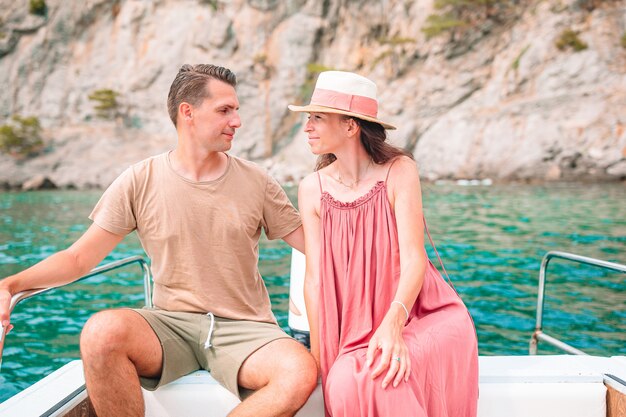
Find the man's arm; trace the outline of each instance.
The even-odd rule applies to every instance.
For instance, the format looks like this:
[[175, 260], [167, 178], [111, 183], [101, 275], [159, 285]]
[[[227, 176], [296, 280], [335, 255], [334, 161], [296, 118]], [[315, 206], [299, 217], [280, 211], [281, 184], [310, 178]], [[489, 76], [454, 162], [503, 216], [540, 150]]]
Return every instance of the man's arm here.
[[292, 247], [303, 253], [305, 252], [305, 250], [303, 226], [299, 226], [298, 228], [289, 234], [284, 237], [283, 236], [283, 240]]
[[9, 313], [10, 301], [13, 295], [25, 290], [60, 286], [74, 281], [87, 273], [105, 258], [124, 237], [107, 231], [93, 223], [90, 228], [70, 247], [51, 256], [23, 271], [0, 281], [0, 321], [4, 327], [8, 326], [10, 321]]

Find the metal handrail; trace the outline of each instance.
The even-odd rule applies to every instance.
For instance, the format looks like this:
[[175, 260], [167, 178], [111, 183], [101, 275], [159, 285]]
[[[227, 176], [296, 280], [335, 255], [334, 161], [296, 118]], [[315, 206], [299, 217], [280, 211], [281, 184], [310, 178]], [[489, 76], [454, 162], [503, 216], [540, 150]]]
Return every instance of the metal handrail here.
[[556, 251], [550, 251], [544, 257], [541, 264], [539, 276], [536, 322], [535, 330], [529, 342], [529, 355], [536, 355], [539, 341], [541, 340], [546, 342], [569, 353], [577, 355], [586, 355], [586, 353], [568, 344], [548, 335], [542, 331], [544, 304], [544, 297], [546, 282], [546, 273], [548, 265], [551, 259], [558, 258], [614, 271], [626, 273], [626, 265], [621, 264], [564, 252]]
[[[148, 265], [144, 258], [140, 256], [132, 256], [97, 267], [91, 270], [88, 274], [84, 275], [71, 283], [73, 283], [107, 272], [117, 269], [136, 262], [139, 263], [143, 271], [144, 285], [144, 291], [145, 305], [148, 307], [152, 307], [151, 287], [152, 276]], [[63, 286], [61, 286], [38, 289], [25, 290], [12, 296], [9, 311], [11, 313], [16, 305], [23, 300], [31, 297]]]
[[[150, 308], [153, 306], [152, 302], [151, 289], [152, 275], [149, 266], [143, 257], [139, 256], [133, 256], [116, 261], [111, 262], [93, 269], [87, 274], [71, 282], [72, 283], [87, 279], [88, 278], [126, 266], [133, 263], [139, 263], [143, 271], [144, 291], [145, 305]], [[9, 309], [10, 314], [18, 303], [26, 299], [45, 292], [62, 287], [65, 285], [22, 291], [12, 296]], [[2, 328], [0, 331], [0, 364], [1, 364], [3, 345], [6, 329]]]

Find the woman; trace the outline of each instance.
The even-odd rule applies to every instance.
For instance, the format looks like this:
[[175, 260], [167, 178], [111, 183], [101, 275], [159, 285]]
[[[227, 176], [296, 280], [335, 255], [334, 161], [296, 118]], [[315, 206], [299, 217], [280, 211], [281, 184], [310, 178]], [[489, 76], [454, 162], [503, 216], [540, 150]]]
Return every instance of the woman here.
[[376, 84], [354, 73], [328, 71], [320, 74], [310, 104], [306, 106], [289, 106], [291, 111], [310, 113], [305, 129], [312, 152], [319, 156], [316, 172], [306, 177], [299, 186], [299, 204], [305, 231], [306, 255], [305, 298], [311, 333], [311, 350], [321, 370], [327, 416], [337, 417], [378, 416], [476, 416], [478, 394], [478, 363], [476, 333], [468, 311], [455, 291], [444, 281], [426, 255], [423, 236], [424, 228], [419, 177], [416, 165], [409, 154], [385, 142], [386, 130], [394, 127], [377, 119]]

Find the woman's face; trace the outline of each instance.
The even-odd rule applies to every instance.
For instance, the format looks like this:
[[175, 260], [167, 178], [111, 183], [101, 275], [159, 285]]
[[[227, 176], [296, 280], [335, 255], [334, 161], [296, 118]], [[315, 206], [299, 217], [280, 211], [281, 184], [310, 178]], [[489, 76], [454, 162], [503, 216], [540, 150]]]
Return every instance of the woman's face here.
[[310, 113], [304, 130], [308, 135], [308, 142], [311, 148], [312, 153], [316, 155], [330, 153], [334, 153], [337, 148], [345, 143], [345, 132], [347, 125], [347, 119], [342, 115], [331, 113], [316, 113]]

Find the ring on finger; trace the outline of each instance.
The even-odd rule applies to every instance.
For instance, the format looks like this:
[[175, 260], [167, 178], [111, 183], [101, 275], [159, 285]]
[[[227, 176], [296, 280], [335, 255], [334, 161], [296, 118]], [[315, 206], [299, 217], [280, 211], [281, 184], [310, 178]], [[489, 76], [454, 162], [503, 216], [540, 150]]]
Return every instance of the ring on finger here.
[[393, 359], [399, 362], [401, 362], [401, 357], [396, 357]]

